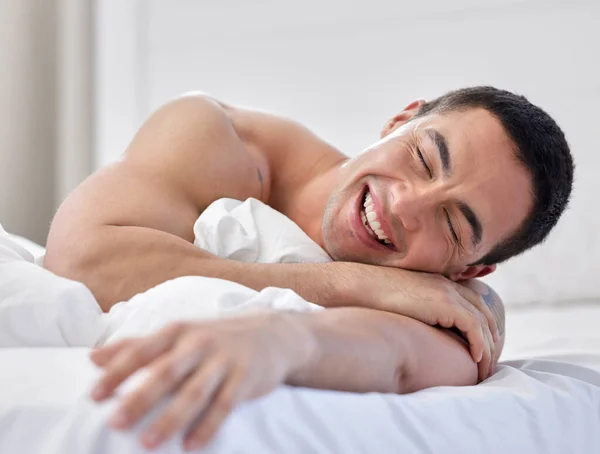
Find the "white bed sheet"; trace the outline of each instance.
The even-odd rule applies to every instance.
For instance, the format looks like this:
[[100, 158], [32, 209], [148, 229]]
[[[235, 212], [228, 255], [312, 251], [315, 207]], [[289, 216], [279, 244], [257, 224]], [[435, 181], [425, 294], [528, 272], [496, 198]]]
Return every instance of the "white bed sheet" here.
[[[600, 453], [600, 346], [595, 322], [600, 306], [572, 306], [562, 309], [509, 312], [506, 360], [491, 378], [476, 387], [438, 387], [409, 395], [357, 394], [283, 387], [262, 399], [242, 406], [229, 418], [216, 439], [204, 452], [211, 453], [421, 453], [499, 454], [509, 452], [533, 454]], [[269, 288], [259, 294], [236, 284], [204, 278], [183, 278], [170, 281], [115, 307], [111, 314], [103, 316], [89, 291], [81, 284], [52, 276], [4, 240], [0, 245], [0, 252], [8, 251], [0, 261], [0, 275], [10, 277], [8, 284], [0, 283], [0, 344], [11, 346], [0, 351], [0, 454], [60, 454], [144, 452], [133, 433], [124, 434], [108, 430], [105, 419], [115, 405], [115, 400], [99, 405], [92, 403], [87, 394], [98, 373], [87, 357], [90, 348], [47, 348], [51, 346], [81, 345], [91, 347], [108, 339], [155, 330], [171, 319], [217, 315], [247, 306], [275, 304], [294, 309], [307, 304], [292, 292]], [[295, 246], [285, 250], [291, 262], [306, 254], [310, 244], [288, 241]], [[161, 454], [181, 454], [181, 435], [157, 451]], [[266, 214], [259, 205], [242, 207], [247, 219], [254, 221]], [[242, 245], [246, 253], [254, 253], [259, 237]], [[225, 210], [219, 218], [222, 225], [236, 222]], [[534, 354], [563, 359], [569, 362], [530, 359]], [[251, 237], [258, 232], [273, 236], [273, 231], [243, 228]], [[223, 236], [209, 229], [206, 233], [209, 242]], [[135, 384], [142, 374], [127, 383], [121, 393]], [[198, 294], [206, 299], [198, 312]], [[19, 345], [47, 347], [43, 348], [13, 348]], [[9, 298], [2, 299], [2, 291], [12, 292]]]
[[509, 308], [507, 315], [507, 339], [501, 359], [505, 361], [509, 360], [535, 357], [560, 360], [564, 359], [569, 362], [596, 369], [600, 371], [600, 300], [596, 302], [573, 303], [556, 306], [536, 306], [528, 308]]
[[[493, 377], [475, 387], [439, 387], [404, 396], [377, 394], [356, 394], [283, 387], [265, 398], [245, 405], [236, 411], [223, 427], [215, 442], [204, 453], [358, 453], [362, 452], [451, 453], [480, 453], [497, 454], [511, 452], [534, 454], [592, 453], [600, 450], [600, 371], [574, 363], [598, 363], [600, 354], [589, 345], [598, 336], [591, 323], [587, 332], [579, 325], [579, 344], [569, 346], [577, 357], [562, 356], [573, 363], [531, 359], [502, 363]], [[87, 395], [98, 373], [87, 357], [88, 348], [7, 348], [0, 350], [0, 364], [11, 366], [0, 368], [0, 453], [78, 454], [83, 453], [111, 454], [115, 452], [143, 453], [135, 437], [146, 420], [135, 433], [123, 434], [108, 430], [106, 420], [116, 401], [96, 406]], [[273, 300], [291, 309], [302, 302], [292, 292], [276, 295], [280, 290], [270, 289], [258, 294], [241, 286], [232, 289], [224, 280], [217, 286], [208, 278], [181, 278], [159, 286], [118, 307], [102, 336], [116, 338], [146, 330], [151, 331], [182, 314], [187, 317], [197, 313], [197, 295], [201, 294], [216, 303], [207, 310], [203, 304], [202, 316], [213, 316], [216, 310], [232, 311], [241, 306], [269, 305]], [[573, 330], [579, 317], [587, 319], [598, 314], [596, 307], [582, 313], [578, 307], [558, 312], [518, 314], [519, 321], [531, 331], [569, 319]], [[182, 453], [180, 436], [158, 450], [159, 454]], [[163, 312], [165, 295], [180, 295], [167, 314]], [[119, 392], [125, 392], [144, 376], [139, 374]], [[510, 347], [518, 353], [518, 346], [513, 341]], [[546, 347], [545, 356], [556, 352]], [[514, 339], [525, 344], [525, 336]]]
[[[533, 454], [596, 453], [600, 447], [600, 374], [587, 368], [546, 361], [502, 365], [492, 379], [476, 387], [452, 388], [435, 388], [404, 396], [373, 394], [364, 395], [283, 387], [263, 399], [242, 406], [226, 422], [213, 444], [202, 452], [214, 454], [233, 453], [345, 453], [482, 453], [497, 454], [509, 452]], [[87, 359], [88, 349], [8, 349], [0, 350], [0, 364], [11, 364], [0, 372], [0, 453], [9, 454], [144, 453], [136, 438], [147, 419], [134, 432], [125, 434], [109, 430], [106, 425], [106, 419], [117, 403], [113, 400], [101, 405], [93, 404], [88, 397], [89, 388], [99, 373]], [[181, 435], [157, 450], [158, 454], [182, 454]], [[121, 393], [142, 378], [138, 374]]]

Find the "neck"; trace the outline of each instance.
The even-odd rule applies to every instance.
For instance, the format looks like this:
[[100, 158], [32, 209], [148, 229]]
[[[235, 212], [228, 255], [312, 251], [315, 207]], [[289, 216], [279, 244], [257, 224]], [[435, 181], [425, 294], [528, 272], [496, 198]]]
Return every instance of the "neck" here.
[[323, 248], [322, 225], [322, 221], [326, 205], [329, 198], [337, 184], [338, 176], [341, 166], [350, 158], [337, 156], [325, 162], [321, 163], [315, 171], [295, 193], [283, 213], [293, 221], [314, 241]]

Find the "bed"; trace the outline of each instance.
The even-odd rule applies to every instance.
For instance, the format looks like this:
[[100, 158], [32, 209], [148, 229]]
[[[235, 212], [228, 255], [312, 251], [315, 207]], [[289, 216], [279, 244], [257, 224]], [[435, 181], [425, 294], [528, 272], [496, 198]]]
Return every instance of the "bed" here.
[[[508, 308], [507, 341], [502, 361], [491, 378], [474, 387], [436, 387], [409, 395], [357, 394], [287, 387], [238, 408], [223, 426], [213, 443], [201, 451], [207, 453], [462, 453], [600, 453], [600, 334], [596, 326], [600, 316], [600, 303]], [[196, 294], [215, 302], [199, 316], [207, 317], [244, 306], [276, 304], [280, 307], [306, 309], [299, 297], [289, 290], [269, 289], [259, 293], [228, 282], [203, 278], [182, 278], [167, 282], [116, 306], [110, 314], [102, 314], [90, 291], [82, 284], [60, 278], [35, 264], [35, 255], [27, 250], [29, 246], [5, 234], [0, 234], [0, 347], [0, 445], [0, 453], [76, 454], [145, 453], [136, 438], [148, 418], [132, 432], [122, 433], [109, 430], [105, 422], [117, 401], [95, 404], [87, 395], [99, 372], [87, 358], [91, 347], [145, 330], [151, 331], [173, 319], [197, 316]], [[223, 225], [222, 220], [235, 211], [221, 205], [208, 213], [204, 236], [207, 248], [218, 237], [210, 225]], [[232, 218], [261, 223], [262, 207], [245, 205]], [[157, 450], [160, 454], [182, 453], [181, 434]], [[143, 378], [143, 371], [130, 379], [118, 393], [125, 392]], [[164, 297], [177, 294], [177, 303], [165, 313]], [[262, 229], [245, 228], [248, 235], [260, 235]], [[293, 260], [297, 251], [285, 251]], [[220, 223], [210, 222], [210, 216], [218, 217]], [[295, 241], [296, 249], [307, 246]], [[247, 251], [249, 242], [242, 241]]]

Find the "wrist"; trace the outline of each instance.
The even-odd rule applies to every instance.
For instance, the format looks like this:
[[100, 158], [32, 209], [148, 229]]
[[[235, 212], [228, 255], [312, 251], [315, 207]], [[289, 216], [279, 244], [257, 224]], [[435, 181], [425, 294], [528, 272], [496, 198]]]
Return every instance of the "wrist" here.
[[348, 262], [334, 262], [335, 268], [334, 277], [332, 281], [332, 287], [335, 294], [336, 306], [351, 307], [364, 307], [377, 309], [374, 304], [373, 297], [374, 293], [370, 287], [370, 265]]
[[335, 262], [331, 264], [331, 278], [330, 287], [332, 295], [332, 299], [336, 303], [331, 305], [339, 307], [358, 306], [365, 306], [366, 296], [370, 293], [366, 284], [365, 274], [367, 266], [358, 263], [344, 262]]
[[319, 345], [317, 336], [310, 322], [311, 318], [311, 314], [307, 313], [288, 311], [278, 311], [275, 315], [276, 321], [273, 325], [279, 334], [279, 338], [282, 339], [281, 345], [284, 350], [284, 355], [288, 363], [286, 377], [290, 377], [300, 373], [317, 360], [319, 349]]
[[353, 273], [349, 263], [339, 262], [329, 262], [327, 263], [285, 264], [254, 264], [263, 268], [258, 270], [262, 276], [269, 276], [270, 285], [292, 289], [305, 300], [324, 307], [352, 306], [351, 302], [356, 299], [352, 294], [356, 284], [354, 277], [357, 273]]

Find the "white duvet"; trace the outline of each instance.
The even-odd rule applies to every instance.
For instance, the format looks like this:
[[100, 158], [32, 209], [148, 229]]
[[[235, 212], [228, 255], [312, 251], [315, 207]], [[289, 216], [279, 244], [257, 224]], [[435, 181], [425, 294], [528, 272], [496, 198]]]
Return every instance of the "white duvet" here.
[[[204, 451], [211, 453], [505, 453], [600, 453], [600, 366], [600, 345], [597, 350], [588, 350], [578, 358], [586, 367], [561, 361], [525, 360], [501, 363], [493, 377], [475, 387], [439, 387], [408, 395], [356, 394], [283, 387], [262, 399], [242, 406], [227, 420], [214, 443]], [[198, 277], [187, 277], [171, 280], [114, 307], [109, 314], [103, 314], [85, 285], [57, 277], [34, 264], [30, 253], [0, 232], [0, 347], [0, 414], [0, 454], [144, 453], [133, 433], [119, 433], [107, 429], [105, 421], [116, 401], [98, 405], [88, 398], [89, 389], [99, 373], [88, 359], [89, 348], [124, 337], [149, 333], [176, 319], [217, 317], [262, 307], [286, 308], [296, 310], [322, 310], [289, 290], [272, 288], [258, 292], [228, 281]], [[207, 209], [195, 224], [196, 244], [220, 256], [243, 260], [268, 262], [327, 261], [329, 257], [287, 218], [253, 199], [242, 203], [224, 198]], [[181, 436], [159, 449], [161, 453], [181, 453]], [[125, 390], [144, 376], [139, 374], [123, 386]]]

